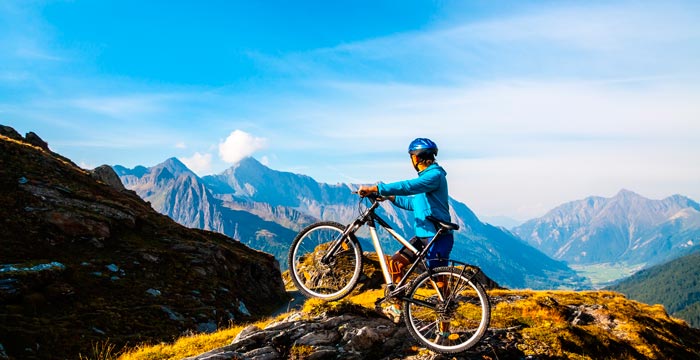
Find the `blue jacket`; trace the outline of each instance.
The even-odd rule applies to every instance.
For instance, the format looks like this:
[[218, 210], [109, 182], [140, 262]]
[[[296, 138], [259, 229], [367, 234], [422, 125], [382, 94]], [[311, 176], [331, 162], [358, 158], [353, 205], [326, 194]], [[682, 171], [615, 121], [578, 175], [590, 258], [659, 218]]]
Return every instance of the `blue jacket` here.
[[449, 210], [448, 196], [448, 188], [445, 170], [436, 163], [432, 163], [429, 167], [418, 173], [418, 177], [414, 179], [395, 182], [386, 184], [382, 183], [378, 183], [378, 193], [384, 196], [395, 195], [394, 205], [413, 212], [415, 220], [414, 227], [416, 236], [423, 237], [431, 237], [435, 235], [436, 231], [435, 225], [430, 220], [425, 219], [431, 215], [436, 218], [447, 222], [451, 221]]

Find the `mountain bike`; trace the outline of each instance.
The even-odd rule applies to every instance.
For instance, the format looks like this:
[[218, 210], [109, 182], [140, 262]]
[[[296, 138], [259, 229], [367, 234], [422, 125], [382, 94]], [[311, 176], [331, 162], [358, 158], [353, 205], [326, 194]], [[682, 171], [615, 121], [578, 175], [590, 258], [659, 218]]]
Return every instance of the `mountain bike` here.
[[[381, 196], [374, 194], [364, 197], [372, 204], [361, 212], [359, 216], [347, 226], [331, 221], [323, 221], [312, 224], [300, 231], [293, 241], [288, 256], [291, 277], [296, 287], [303, 295], [329, 300], [337, 300], [349, 295], [359, 281], [362, 271], [363, 253], [356, 232], [363, 226], [368, 226], [371, 240], [376, 252], [386, 285], [383, 298], [378, 299], [376, 304], [388, 301], [400, 304], [402, 316], [409, 331], [414, 338], [431, 350], [445, 354], [460, 353], [472, 347], [484, 336], [490, 321], [490, 302], [483, 285], [476, 279], [480, 269], [451, 259], [438, 259], [449, 265], [430, 269], [426, 255], [434, 241], [445, 232], [459, 230], [458, 225], [431, 218], [437, 229], [436, 235], [420, 250], [400, 235], [383, 219], [374, 212], [380, 205]], [[381, 226], [397, 241], [414, 254], [415, 258], [399, 281], [395, 283], [377, 234], [377, 225]]]

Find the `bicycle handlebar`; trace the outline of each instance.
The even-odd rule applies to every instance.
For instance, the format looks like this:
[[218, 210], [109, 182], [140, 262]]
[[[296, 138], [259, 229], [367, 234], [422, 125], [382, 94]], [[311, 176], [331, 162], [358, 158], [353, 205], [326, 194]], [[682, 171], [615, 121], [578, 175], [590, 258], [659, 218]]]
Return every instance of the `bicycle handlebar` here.
[[364, 195], [360, 195], [358, 191], [352, 191], [353, 194], [357, 194], [359, 196], [363, 198], [368, 198], [371, 200], [377, 201], [378, 200], [382, 198], [378, 193], [369, 193], [363, 196]]

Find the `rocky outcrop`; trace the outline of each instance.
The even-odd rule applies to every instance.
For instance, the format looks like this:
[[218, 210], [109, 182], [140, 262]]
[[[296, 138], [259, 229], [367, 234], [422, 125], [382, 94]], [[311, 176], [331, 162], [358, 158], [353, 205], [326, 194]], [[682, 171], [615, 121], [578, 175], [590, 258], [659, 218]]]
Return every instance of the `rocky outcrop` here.
[[700, 340], [700, 330], [692, 328], [683, 322], [669, 317], [662, 307], [643, 304], [628, 300], [619, 294], [608, 292], [562, 292], [496, 291], [491, 298], [491, 326], [482, 340], [466, 352], [447, 355], [436, 354], [423, 348], [411, 337], [403, 323], [397, 325], [365, 308], [347, 301], [328, 303], [305, 304], [304, 311], [290, 313], [263, 327], [249, 326], [242, 331], [226, 346], [187, 358], [191, 360], [235, 359], [244, 360], [289, 359], [362, 359], [456, 360], [497, 359], [501, 360], [540, 359], [599, 359], [603, 358], [628, 359], [699, 359], [700, 354], [694, 345]]
[[309, 359], [356, 359], [379, 358], [411, 347], [410, 335], [405, 327], [396, 325], [388, 319], [350, 314], [330, 316], [324, 314], [308, 319], [302, 319], [301, 313], [296, 313], [285, 319], [271, 324], [262, 329], [256, 326], [250, 326], [243, 330], [229, 345], [188, 359], [193, 360], [253, 359], [257, 360], [302, 358]]
[[118, 190], [126, 190], [120, 179], [111, 166], [107, 165], [102, 165], [90, 171], [91, 176], [97, 180], [101, 181], [108, 185], [113, 187]]
[[0, 125], [0, 135], [7, 137], [13, 140], [20, 141], [24, 141], [24, 138], [13, 128], [8, 126], [2, 125]]
[[134, 193], [120, 189], [114, 182], [116, 176], [111, 170], [88, 172], [49, 150], [32, 135], [18, 140], [10, 127], [2, 127], [0, 139], [0, 223], [3, 229], [0, 240], [0, 353], [12, 359], [73, 358], [89, 353], [92, 345], [107, 340], [119, 347], [125, 344], [164, 341], [189, 331], [213, 331], [222, 325], [255, 319], [276, 310], [287, 299], [277, 261], [270, 255], [252, 249], [224, 235], [201, 230], [187, 229], [155, 211]]
[[38, 147], [44, 150], [50, 151], [49, 150], [48, 143], [45, 141], [35, 133], [34, 132], [30, 132], [26, 134], [25, 141], [30, 144]]

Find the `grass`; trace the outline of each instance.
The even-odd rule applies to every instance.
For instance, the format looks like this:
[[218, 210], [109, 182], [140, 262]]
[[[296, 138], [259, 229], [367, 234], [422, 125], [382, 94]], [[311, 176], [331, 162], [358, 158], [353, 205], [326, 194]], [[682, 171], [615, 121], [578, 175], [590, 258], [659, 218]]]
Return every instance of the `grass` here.
[[88, 355], [79, 354], [79, 360], [115, 360], [119, 355], [115, 345], [111, 343], [107, 339], [107, 341], [96, 342], [92, 344], [92, 346]]
[[[491, 328], [520, 326], [522, 339], [517, 346], [526, 355], [533, 355], [569, 358], [574, 359], [603, 359], [607, 358], [624, 359], [648, 358], [653, 359], [699, 356], [685, 345], [700, 340], [697, 332], [690, 332], [681, 320], [670, 318], [662, 306], [645, 304], [626, 299], [623, 295], [608, 291], [588, 292], [548, 291], [493, 291], [491, 295], [495, 297], [517, 296], [522, 298], [511, 303], [504, 301], [497, 303], [493, 308]], [[572, 325], [573, 310], [578, 309], [584, 304], [593, 317], [587, 322], [580, 325]], [[686, 334], [690, 339], [679, 339]], [[680, 333], [682, 328], [686, 329], [687, 333]]]
[[193, 356], [221, 347], [228, 345], [242, 330], [251, 325], [253, 325], [263, 328], [276, 319], [270, 318], [250, 324], [236, 325], [230, 327], [210, 334], [195, 334], [180, 338], [172, 343], [146, 344], [140, 345], [133, 349], [126, 351], [117, 358], [120, 360], [155, 360], [178, 359]]

